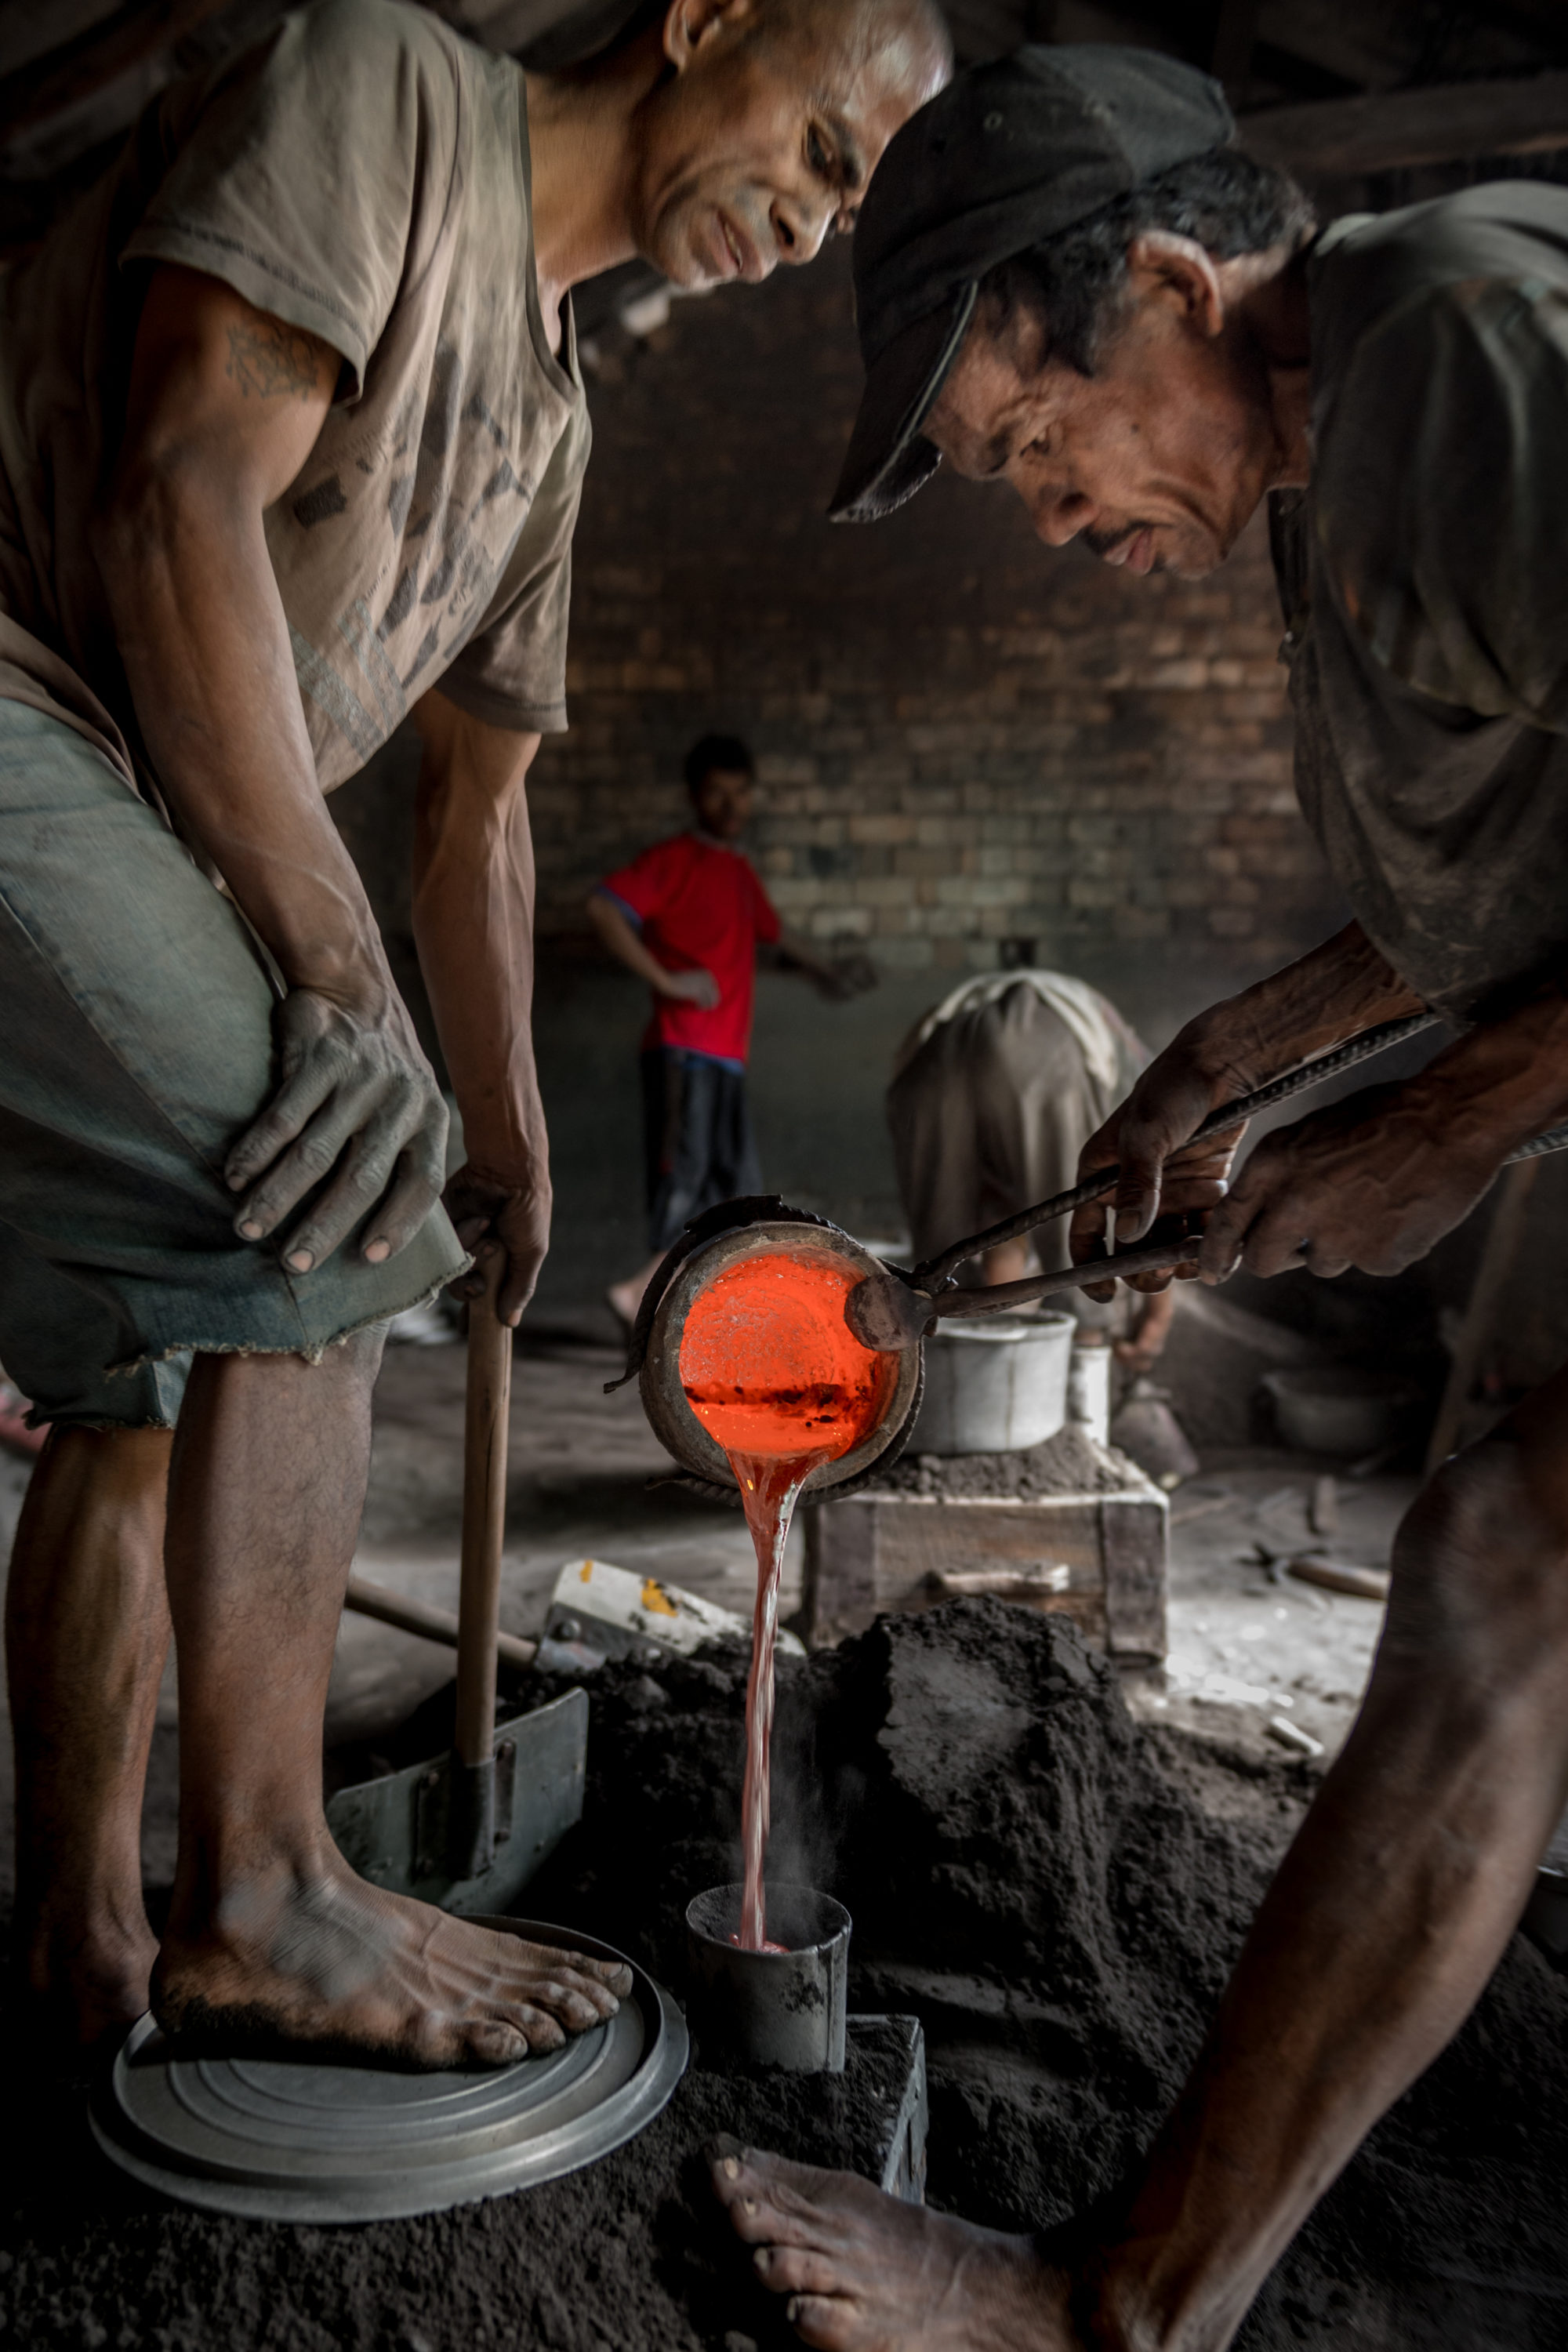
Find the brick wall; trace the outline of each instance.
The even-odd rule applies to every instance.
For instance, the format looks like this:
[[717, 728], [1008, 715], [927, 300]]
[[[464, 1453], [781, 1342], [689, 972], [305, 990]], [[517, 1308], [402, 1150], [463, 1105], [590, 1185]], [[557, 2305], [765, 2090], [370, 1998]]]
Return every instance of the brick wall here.
[[[680, 758], [708, 727], [739, 730], [755, 743], [765, 787], [751, 848], [788, 921], [818, 936], [866, 941], [884, 972], [879, 989], [847, 1006], [825, 1005], [795, 979], [763, 974], [752, 1068], [753, 1112], [768, 1184], [866, 1233], [894, 1233], [900, 1222], [880, 1101], [897, 1040], [963, 969], [1025, 960], [1058, 964], [1104, 988], [1155, 1047], [1192, 1012], [1310, 945], [1343, 919], [1293, 803], [1276, 603], [1261, 530], [1209, 582], [1131, 581], [1081, 553], [1042, 549], [1011, 494], [940, 478], [898, 516], [871, 529], [832, 529], [822, 520], [860, 387], [845, 253], [766, 285], [681, 303], [647, 347], [606, 335], [591, 391], [596, 437], [575, 550], [568, 736], [547, 740], [530, 784], [541, 877], [542, 950], [536, 1032], [557, 1180], [555, 1234], [542, 1297], [580, 1302], [643, 1255], [636, 1055], [647, 992], [590, 943], [582, 902], [597, 877], [686, 818]], [[407, 730], [331, 803], [371, 886], [402, 986], [425, 1017], [406, 903], [416, 746]]]
[[597, 439], [576, 544], [568, 737], [546, 743], [532, 792], [545, 931], [579, 931], [582, 897], [598, 874], [684, 817], [679, 761], [691, 737], [712, 724], [738, 729], [755, 742], [764, 787], [752, 851], [787, 921], [821, 938], [863, 940], [889, 970], [956, 970], [1024, 958], [1102, 968], [1124, 947], [1248, 974], [1287, 958], [1336, 919], [1331, 890], [1293, 803], [1277, 610], [1260, 525], [1217, 575], [1198, 584], [1127, 578], [1082, 553], [1042, 549], [1011, 493], [939, 478], [908, 509], [874, 528], [830, 528], [822, 520], [860, 383], [843, 250], [803, 272], [782, 271], [767, 287], [675, 304], [668, 325], [641, 347], [616, 335], [591, 385]]

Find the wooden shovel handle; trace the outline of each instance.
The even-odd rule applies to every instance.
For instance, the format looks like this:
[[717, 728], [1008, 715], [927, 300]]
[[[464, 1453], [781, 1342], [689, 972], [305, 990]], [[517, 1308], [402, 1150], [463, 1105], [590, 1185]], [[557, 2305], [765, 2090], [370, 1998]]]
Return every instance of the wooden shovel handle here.
[[479, 1269], [484, 1278], [484, 1291], [470, 1301], [468, 1346], [455, 1746], [462, 1762], [475, 1767], [487, 1761], [493, 1750], [502, 1544], [505, 1522], [510, 1397], [513, 1333], [498, 1317], [496, 1300], [507, 1254], [493, 1244], [480, 1251]]

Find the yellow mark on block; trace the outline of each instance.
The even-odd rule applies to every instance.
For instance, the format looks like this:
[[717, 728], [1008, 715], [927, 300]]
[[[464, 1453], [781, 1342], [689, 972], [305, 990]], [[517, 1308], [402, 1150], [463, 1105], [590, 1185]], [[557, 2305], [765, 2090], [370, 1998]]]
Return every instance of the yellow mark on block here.
[[643, 1608], [652, 1612], [674, 1618], [679, 1614], [677, 1607], [656, 1579], [648, 1578], [644, 1580], [640, 1598]]
[[580, 1570], [580, 1580], [585, 1584], [591, 1580], [593, 1572], [594, 1563], [591, 1559], [584, 1562]]

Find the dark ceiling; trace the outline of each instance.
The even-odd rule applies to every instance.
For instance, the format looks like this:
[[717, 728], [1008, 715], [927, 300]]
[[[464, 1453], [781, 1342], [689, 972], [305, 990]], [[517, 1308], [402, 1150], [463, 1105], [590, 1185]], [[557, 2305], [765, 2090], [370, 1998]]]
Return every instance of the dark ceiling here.
[[[966, 63], [1001, 53], [1025, 41], [1131, 40], [1164, 48], [1218, 73], [1239, 109], [1258, 112], [1494, 79], [1526, 96], [1527, 79], [1568, 67], [1568, 0], [946, 0], [960, 57]], [[95, 170], [151, 95], [181, 68], [203, 64], [253, 37], [282, 12], [285, 0], [6, 0], [0, 7], [0, 248], [37, 233], [71, 185]], [[595, 45], [644, 0], [429, 0], [447, 18], [498, 48]], [[1568, 110], [1557, 83], [1541, 82], [1541, 100], [1568, 140]]]
[[1097, 0], [946, 0], [956, 44], [966, 61], [1001, 53], [1026, 40], [1140, 40], [1218, 71], [1239, 105], [1296, 103], [1568, 65], [1568, 7], [1558, 0], [1142, 0], [1137, 6], [1097, 5]]

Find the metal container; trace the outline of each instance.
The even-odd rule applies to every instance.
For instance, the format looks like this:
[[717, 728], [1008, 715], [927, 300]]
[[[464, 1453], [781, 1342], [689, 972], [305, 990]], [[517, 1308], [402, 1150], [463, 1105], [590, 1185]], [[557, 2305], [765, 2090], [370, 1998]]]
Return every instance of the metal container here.
[[[737, 1485], [728, 1459], [693, 1411], [683, 1389], [679, 1362], [687, 1316], [698, 1295], [718, 1277], [748, 1257], [780, 1254], [823, 1265], [855, 1279], [880, 1272], [879, 1262], [849, 1236], [829, 1224], [784, 1209], [783, 1214], [738, 1223], [696, 1244], [674, 1265], [651, 1319], [638, 1367], [642, 1402], [656, 1436], [690, 1474], [733, 1495]], [[881, 1357], [886, 1382], [879, 1421], [868, 1436], [838, 1458], [817, 1465], [805, 1482], [803, 1496], [811, 1499], [868, 1476], [876, 1466], [895, 1456], [920, 1398], [921, 1349], [911, 1349]]]
[[909, 1442], [911, 1451], [943, 1456], [1014, 1451], [1036, 1445], [1059, 1432], [1066, 1422], [1068, 1376], [1076, 1323], [1068, 1314], [1050, 1311], [1016, 1316], [1000, 1315], [982, 1321], [943, 1323], [924, 1344], [925, 1391]]
[[1109, 1444], [1110, 1437], [1112, 1349], [1097, 1334], [1098, 1344], [1085, 1344], [1080, 1332], [1071, 1347], [1067, 1397], [1067, 1421], [1070, 1425], [1083, 1429], [1098, 1444]]
[[1270, 1399], [1279, 1432], [1287, 1444], [1310, 1453], [1349, 1457], [1372, 1454], [1396, 1444], [1409, 1433], [1419, 1394], [1409, 1383], [1370, 1370], [1342, 1366], [1289, 1368], [1265, 1373], [1260, 1384]]
[[845, 2069], [850, 1915], [836, 1900], [808, 1886], [770, 1883], [766, 1891], [767, 1934], [788, 1948], [778, 1954], [742, 1949], [732, 1940], [740, 1926], [742, 1888], [739, 1884], [714, 1887], [696, 1896], [688, 1906], [689, 2021], [706, 2064], [774, 2067], [795, 2073], [840, 2073]]

